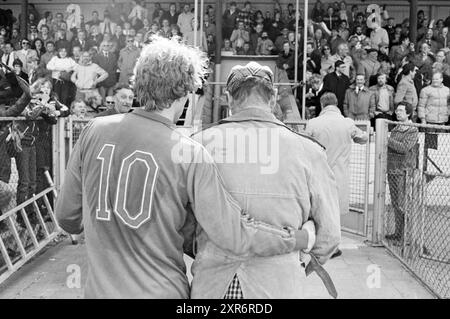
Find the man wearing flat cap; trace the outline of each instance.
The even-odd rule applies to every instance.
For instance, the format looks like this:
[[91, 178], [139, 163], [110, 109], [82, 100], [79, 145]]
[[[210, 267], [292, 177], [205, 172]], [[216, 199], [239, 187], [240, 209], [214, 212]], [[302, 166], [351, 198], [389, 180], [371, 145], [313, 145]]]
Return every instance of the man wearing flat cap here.
[[338, 101], [337, 105], [343, 116], [344, 114], [343, 107], [346, 91], [350, 85], [350, 79], [344, 73], [346, 66], [343, 61], [337, 60], [334, 65], [335, 69], [334, 73], [328, 73], [324, 78], [323, 92], [331, 92], [335, 94]]
[[[252, 62], [244, 66], [238, 65], [232, 68], [227, 80], [227, 96], [232, 115], [220, 121], [217, 125], [195, 134], [193, 138], [203, 144], [213, 157], [222, 176], [226, 187], [242, 207], [246, 207], [252, 211], [252, 215], [259, 220], [281, 226], [298, 229], [308, 220], [313, 219], [317, 229], [316, 242], [311, 252], [318, 257], [320, 263], [325, 263], [334, 252], [340, 242], [339, 223], [339, 208], [336, 185], [332, 172], [327, 163], [324, 148], [315, 141], [292, 131], [274, 117], [271, 111], [276, 101], [276, 91], [273, 84], [274, 75], [268, 67]], [[302, 298], [302, 287], [304, 275], [299, 258], [298, 252], [262, 258], [246, 254], [238, 255], [214, 244], [201, 232], [197, 237], [198, 251], [193, 267], [193, 277], [191, 298], [223, 298], [227, 299], [254, 298]]]

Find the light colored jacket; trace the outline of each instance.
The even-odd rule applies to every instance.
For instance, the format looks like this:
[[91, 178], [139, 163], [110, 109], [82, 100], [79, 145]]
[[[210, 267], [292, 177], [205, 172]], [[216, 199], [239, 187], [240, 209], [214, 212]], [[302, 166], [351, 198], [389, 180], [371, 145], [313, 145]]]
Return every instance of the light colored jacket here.
[[194, 14], [190, 12], [187, 13], [183, 12], [181, 13], [180, 13], [178, 17], [177, 24], [179, 27], [182, 34], [192, 31], [192, 19], [194, 18]]
[[19, 50], [14, 52], [15, 57], [21, 60], [23, 64], [23, 68], [22, 68], [25, 73], [27, 73], [29, 72], [31, 60], [36, 58], [38, 57], [37, 54], [36, 50], [30, 49], [25, 52], [24, 50]]
[[406, 102], [411, 103], [414, 109], [414, 112], [416, 112], [417, 105], [418, 103], [418, 99], [417, 92], [412, 79], [405, 77], [403, 77], [397, 86], [397, 90], [394, 99], [394, 103], [396, 104], [402, 102]]
[[306, 132], [322, 144], [326, 149], [328, 163], [334, 173], [337, 184], [339, 195], [339, 205], [341, 215], [347, 214], [349, 210], [349, 206], [350, 158], [352, 142], [364, 144], [368, 141], [368, 135], [357, 127], [352, 119], [344, 118], [336, 106], [328, 106], [320, 113], [319, 117], [309, 120], [306, 127]]
[[73, 70], [77, 64], [73, 59], [68, 57], [64, 58], [60, 58], [57, 56], [53, 56], [55, 57], [51, 58], [47, 65], [47, 69], [51, 71], [52, 71], [52, 78], [55, 79], [60, 79], [61, 72], [66, 71], [64, 72], [69, 72], [73, 71]]
[[95, 80], [98, 83], [103, 81], [108, 77], [108, 73], [103, 69], [93, 62], [88, 65], [82, 65], [78, 64], [74, 67], [74, 71], [71, 77], [72, 82], [75, 84], [78, 90], [89, 89], [93, 89], [96, 85]]
[[346, 92], [343, 106], [344, 114], [345, 116], [355, 120], [369, 120], [369, 109], [372, 92], [365, 86], [360, 90], [358, 94], [355, 92], [356, 88], [353, 84]]
[[394, 111], [394, 97], [395, 91], [393, 87], [389, 85], [385, 85], [389, 96], [389, 103], [388, 105], [389, 109], [387, 112], [379, 109], [379, 95], [380, 89], [379, 85], [374, 85], [369, 88], [369, 89], [372, 93], [370, 100], [369, 110], [369, 114], [370, 118], [372, 118], [379, 113], [388, 113], [392, 115]]
[[431, 85], [423, 88], [420, 93], [420, 97], [418, 107], [418, 118], [427, 120], [426, 122], [438, 124], [446, 123], [448, 121], [450, 112], [449, 100], [450, 96], [450, 89], [442, 84], [440, 87], [435, 87]]
[[[340, 242], [340, 220], [336, 184], [332, 172], [327, 164], [325, 153], [320, 145], [307, 137], [295, 133], [288, 129], [269, 112], [250, 107], [224, 120], [218, 125], [195, 135], [194, 139], [201, 141], [213, 157], [223, 178], [226, 188], [237, 201], [254, 218], [278, 227], [288, 226], [297, 229], [309, 218], [315, 219], [317, 239], [312, 251], [322, 263], [326, 262]], [[198, 251], [192, 270], [194, 275], [192, 285], [191, 298], [222, 298], [235, 274], [237, 275], [245, 298], [299, 298], [303, 296], [302, 280], [304, 272], [300, 265], [298, 252], [269, 257], [257, 257], [247, 254], [237, 255], [214, 244], [205, 234], [203, 230], [197, 228]], [[243, 137], [241, 144], [242, 148], [228, 147], [224, 143], [236, 137]]]

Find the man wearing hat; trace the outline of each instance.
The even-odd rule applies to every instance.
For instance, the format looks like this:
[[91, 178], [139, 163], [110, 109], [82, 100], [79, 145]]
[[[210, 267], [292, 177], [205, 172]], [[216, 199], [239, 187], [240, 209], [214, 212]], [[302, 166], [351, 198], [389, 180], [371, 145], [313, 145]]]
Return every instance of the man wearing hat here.
[[350, 79], [344, 73], [346, 66], [344, 62], [339, 60], [335, 62], [334, 67], [335, 67], [335, 71], [326, 75], [324, 78], [323, 92], [331, 92], [335, 94], [338, 101], [337, 105], [343, 116], [344, 114], [343, 108], [346, 90], [350, 87]]
[[[212, 155], [228, 189], [240, 205], [252, 209], [254, 217], [262, 221], [297, 229], [308, 219], [313, 219], [317, 228], [316, 243], [312, 251], [324, 264], [335, 251], [339, 243], [339, 208], [336, 183], [326, 160], [324, 149], [316, 141], [292, 131], [274, 117], [272, 110], [276, 101], [276, 92], [273, 81], [274, 75], [270, 69], [255, 62], [251, 62], [244, 66], [238, 65], [232, 68], [227, 80], [227, 96], [232, 115], [220, 121], [218, 125], [193, 135]], [[247, 254], [239, 256], [213, 243], [201, 231], [197, 238], [198, 254], [193, 266], [192, 298], [302, 298], [302, 272], [298, 253], [287, 253], [283, 255], [261, 258]]]

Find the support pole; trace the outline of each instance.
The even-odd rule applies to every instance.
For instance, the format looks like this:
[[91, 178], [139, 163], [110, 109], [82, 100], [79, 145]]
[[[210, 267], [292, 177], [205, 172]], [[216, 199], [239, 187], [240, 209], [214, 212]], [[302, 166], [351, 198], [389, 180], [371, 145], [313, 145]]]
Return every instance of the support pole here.
[[418, 4], [418, 0], [409, 0], [410, 4], [410, 29], [409, 33], [410, 41], [414, 43], [417, 43], [417, 25], [418, 21], [417, 18]]
[[[215, 13], [216, 11], [216, 40], [215, 38], [216, 43], [215, 62], [215, 77], [214, 82], [220, 82], [221, 64], [221, 57], [222, 35], [222, 12], [223, 8], [222, 6], [223, 0], [216, 0], [215, 2], [216, 8]], [[215, 84], [214, 89], [214, 97], [213, 108], [212, 117], [213, 115], [212, 122], [218, 122], [220, 115], [220, 101], [221, 89], [219, 84]]]
[[306, 108], [306, 76], [306, 72], [307, 50], [307, 45], [308, 27], [307, 29], [308, 21], [308, 0], [304, 0], [304, 28], [303, 55], [303, 78], [302, 80], [304, 84], [302, 87], [302, 119], [305, 120]]
[[20, 29], [21, 37], [23, 38], [27, 38], [28, 34], [27, 22], [28, 20], [28, 0], [22, 0], [21, 2], [21, 6], [20, 25]]

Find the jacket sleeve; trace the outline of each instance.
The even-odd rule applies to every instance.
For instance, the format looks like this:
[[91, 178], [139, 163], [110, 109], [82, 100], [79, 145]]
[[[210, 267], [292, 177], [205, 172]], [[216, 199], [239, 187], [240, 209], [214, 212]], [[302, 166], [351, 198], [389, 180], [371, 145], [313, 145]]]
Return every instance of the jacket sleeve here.
[[401, 134], [394, 134], [396, 135], [391, 134], [388, 140], [388, 148], [395, 150], [397, 153], [406, 154], [410, 150], [417, 144], [418, 140], [418, 129], [415, 127], [411, 127], [406, 131]]
[[23, 92], [19, 99], [16, 101], [14, 105], [5, 110], [0, 110], [0, 117], [15, 117], [20, 115], [31, 100], [31, 95], [29, 85], [23, 79], [18, 76], [16, 76], [17, 81]]
[[372, 93], [370, 97], [369, 108], [369, 116], [371, 119], [375, 117], [376, 106], [377, 106], [376, 100], [376, 96], [377, 92], [374, 90], [372, 90], [371, 93]]
[[347, 117], [348, 117], [349, 109], [348, 111], [349, 95], [349, 89], [347, 89], [345, 95], [345, 97], [343, 105], [344, 116]]
[[203, 147], [199, 147], [196, 152], [194, 161], [187, 167], [187, 188], [189, 201], [199, 225], [213, 242], [219, 247], [230, 251], [237, 255], [269, 256], [291, 252], [295, 249], [296, 243], [293, 229], [285, 228], [280, 228], [255, 220], [242, 210], [238, 204], [224, 188], [224, 184], [217, 168], [211, 156]]
[[425, 88], [423, 88], [420, 93], [420, 97], [417, 110], [418, 110], [418, 118], [421, 119], [425, 119], [425, 112], [426, 106], [428, 99], [428, 90]]
[[403, 83], [399, 83], [399, 85], [397, 87], [397, 91], [395, 95], [394, 102], [396, 104], [402, 102], [406, 94], [406, 87]]
[[341, 240], [340, 225], [340, 218], [339, 203], [337, 185], [332, 171], [328, 164], [325, 151], [321, 151], [311, 152], [312, 156], [311, 160], [312, 166], [308, 176], [308, 182], [310, 191], [311, 209], [310, 216], [314, 221], [316, 229], [316, 241], [311, 251], [318, 259], [321, 264], [324, 264], [336, 250]]

